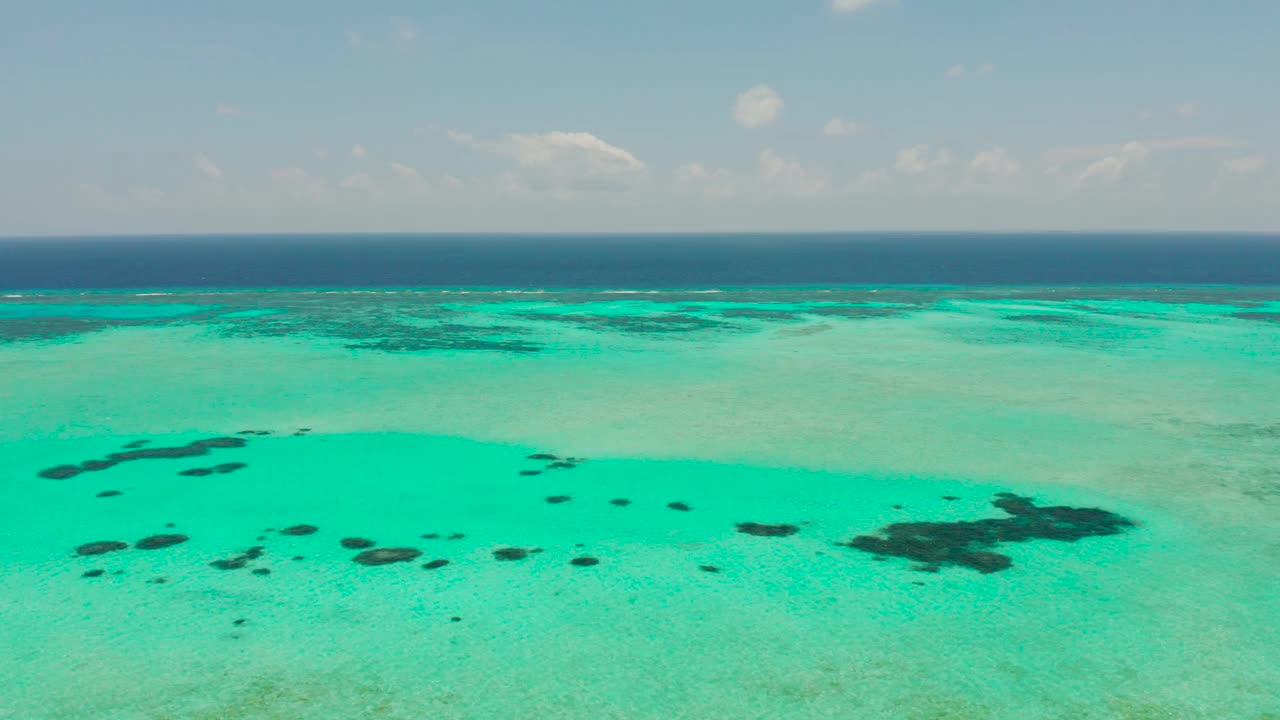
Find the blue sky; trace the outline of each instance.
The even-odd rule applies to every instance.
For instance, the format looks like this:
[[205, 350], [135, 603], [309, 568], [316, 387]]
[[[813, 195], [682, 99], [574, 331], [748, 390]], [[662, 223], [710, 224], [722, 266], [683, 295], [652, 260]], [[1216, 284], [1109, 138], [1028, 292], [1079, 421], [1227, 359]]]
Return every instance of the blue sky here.
[[1270, 0], [1078, 0], [1066, 4], [1020, 0], [685, 0], [680, 2], [436, 0], [413, 2], [0, 2], [0, 234], [370, 231], [633, 231], [951, 229], [1280, 229], [1280, 55], [1280, 4]]

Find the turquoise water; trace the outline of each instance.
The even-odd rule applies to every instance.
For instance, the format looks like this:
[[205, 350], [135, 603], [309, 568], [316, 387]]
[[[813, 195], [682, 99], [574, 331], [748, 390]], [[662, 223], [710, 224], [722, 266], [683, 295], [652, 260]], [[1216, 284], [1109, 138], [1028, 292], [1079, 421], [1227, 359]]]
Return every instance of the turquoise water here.
[[[1280, 290], [1236, 288], [806, 289], [706, 292], [289, 292], [34, 294], [0, 300], [0, 484], [7, 508], [0, 526], [0, 718], [139, 720], [179, 718], [830, 718], [936, 720], [1276, 720], [1280, 706]], [[1113, 534], [997, 544], [1012, 565], [996, 573], [864, 552], [844, 544], [898, 522], [968, 523], [1012, 517], [992, 504], [1002, 492], [1033, 498], [1038, 505], [1098, 508], [1133, 523]], [[187, 458], [139, 458], [53, 480], [38, 473], [126, 452], [126, 443], [167, 449], [218, 436], [245, 442]], [[80, 544], [178, 533], [189, 539], [168, 548], [77, 556]], [[411, 563], [357, 564], [343, 537], [422, 552]], [[794, 525], [795, 534], [769, 538], [736, 531], [745, 522]], [[498, 561], [497, 548], [541, 549], [520, 560]], [[238, 570], [209, 565], [262, 547]], [[551, 470], [538, 452], [582, 460]], [[313, 535], [280, 534], [299, 523], [318, 527]], [[181, 474], [241, 462], [234, 471]]]

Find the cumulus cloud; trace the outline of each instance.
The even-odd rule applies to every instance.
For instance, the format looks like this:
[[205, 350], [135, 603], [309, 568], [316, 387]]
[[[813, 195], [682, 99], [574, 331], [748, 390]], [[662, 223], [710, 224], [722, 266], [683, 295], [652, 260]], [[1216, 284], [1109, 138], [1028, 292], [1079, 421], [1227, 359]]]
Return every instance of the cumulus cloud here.
[[1181, 117], [1188, 118], [1198, 115], [1200, 110], [1200, 104], [1196, 101], [1189, 101], [1177, 105], [1175, 109], [1177, 114]]
[[954, 65], [945, 72], [945, 77], [952, 79], [959, 79], [965, 77], [967, 73], [966, 68], [962, 65]]
[[215, 111], [218, 115], [225, 116], [236, 116], [241, 114], [241, 110], [235, 106], [224, 103], [218, 103], [215, 107]]
[[783, 193], [794, 195], [811, 195], [821, 192], [827, 185], [827, 178], [806, 169], [798, 161], [785, 159], [772, 150], [767, 148], [759, 155], [759, 172], [761, 180], [767, 187]]
[[513, 158], [521, 168], [523, 181], [532, 189], [549, 189], [587, 191], [595, 190], [616, 191], [630, 189], [644, 174], [647, 166], [629, 151], [610, 144], [590, 133], [554, 131], [540, 134], [513, 134], [497, 145], [498, 151]]
[[197, 153], [194, 158], [194, 166], [196, 170], [210, 180], [221, 181], [224, 176], [222, 169], [207, 156], [203, 153]]
[[782, 99], [774, 89], [767, 85], [761, 84], [753, 87], [738, 95], [732, 113], [735, 120], [745, 128], [757, 128], [766, 126], [773, 123], [782, 111], [784, 103]]
[[339, 182], [339, 187], [344, 189], [368, 192], [372, 192], [376, 189], [376, 184], [374, 180], [369, 174], [363, 172], [359, 172], [348, 176]]
[[1239, 139], [1223, 136], [1193, 136], [1185, 137], [1164, 138], [1124, 143], [1062, 147], [1049, 149], [1041, 155], [1047, 166], [1058, 166], [1075, 162], [1090, 162], [1101, 158], [1123, 154], [1127, 148], [1139, 144], [1151, 153], [1219, 150], [1239, 147], [1245, 144]]
[[364, 160], [368, 158], [368, 152], [366, 147], [361, 144], [354, 144], [350, 151], [351, 157], [358, 160]]
[[393, 175], [394, 175], [405, 184], [415, 189], [424, 189], [426, 185], [426, 181], [415, 167], [396, 162], [390, 162], [389, 167]]
[[844, 120], [837, 116], [832, 118], [825, 124], [822, 131], [824, 136], [831, 137], [838, 137], [856, 135], [864, 133], [867, 129], [866, 125], [852, 120]]
[[894, 168], [898, 172], [905, 175], [918, 175], [950, 165], [954, 159], [954, 155], [946, 148], [940, 148], [931, 152], [929, 144], [922, 144], [900, 150], [897, 155]]
[[298, 167], [287, 167], [271, 169], [271, 179], [274, 184], [296, 199], [320, 203], [326, 202], [332, 198], [333, 194], [327, 183], [323, 178], [313, 175]]
[[1017, 175], [1020, 169], [1020, 164], [1008, 154], [1004, 148], [994, 148], [978, 152], [970, 163], [970, 170], [977, 177], [992, 179], [1006, 179]]
[[1267, 164], [1267, 159], [1263, 156], [1257, 155], [1230, 159], [1224, 162], [1223, 166], [1226, 171], [1234, 174], [1243, 175], [1255, 174], [1266, 168]]
[[866, 9], [876, 3], [879, 0], [832, 0], [831, 5], [832, 9], [836, 12], [843, 13], [850, 13]]
[[736, 189], [732, 174], [727, 170], [709, 168], [700, 163], [694, 162], [679, 166], [675, 172], [677, 184], [681, 189], [702, 194], [709, 197], [718, 198], [726, 198], [735, 194]]
[[1121, 147], [1117, 153], [1103, 157], [1091, 163], [1076, 178], [1077, 186], [1103, 185], [1116, 183], [1150, 155], [1151, 149], [1141, 143], [1131, 142]]
[[[944, 74], [948, 79], [962, 79], [968, 76], [970, 72], [966, 66], [961, 64], [957, 64], [949, 68]], [[974, 74], [983, 75], [989, 74], [995, 71], [996, 67], [993, 63], [986, 63], [976, 68]]]
[[393, 28], [390, 34], [390, 39], [394, 47], [401, 52], [410, 52], [418, 36], [418, 31], [415, 25], [405, 18], [395, 18], [393, 22]]
[[346, 30], [345, 33], [346, 43], [349, 48], [360, 48], [363, 44], [363, 34], [359, 32], [351, 30]]

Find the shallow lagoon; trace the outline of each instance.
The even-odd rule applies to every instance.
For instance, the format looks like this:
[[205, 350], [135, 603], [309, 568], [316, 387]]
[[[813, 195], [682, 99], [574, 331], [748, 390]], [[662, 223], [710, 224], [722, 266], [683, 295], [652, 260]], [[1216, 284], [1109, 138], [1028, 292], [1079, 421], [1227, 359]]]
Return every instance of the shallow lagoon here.
[[[0, 479], [10, 512], [0, 528], [1, 597], [0, 718], [563, 718], [1274, 719], [1280, 711], [1280, 366], [1280, 290], [1231, 288], [945, 289], [864, 288], [622, 293], [435, 291], [44, 294], [0, 300]], [[1010, 517], [991, 503], [1007, 491], [1049, 506], [1101, 508], [1134, 522], [1117, 535], [1000, 544], [1012, 566], [992, 573], [866, 553], [842, 544], [902, 521], [959, 523]], [[177, 447], [215, 436], [246, 440], [199, 457], [130, 460], [56, 481], [39, 472], [143, 448]], [[421, 551], [415, 561], [370, 567], [355, 563], [343, 537]], [[168, 548], [76, 556], [80, 544], [178, 533], [190, 538]], [[736, 532], [739, 522], [795, 524], [795, 535], [765, 538]], [[210, 566], [257, 546], [262, 550], [237, 570]], [[564, 469], [527, 457], [538, 452], [583, 459]], [[518, 561], [497, 560], [502, 547], [541, 549]], [[280, 534], [296, 524], [316, 525], [314, 535]], [[179, 473], [244, 462], [235, 472]]]

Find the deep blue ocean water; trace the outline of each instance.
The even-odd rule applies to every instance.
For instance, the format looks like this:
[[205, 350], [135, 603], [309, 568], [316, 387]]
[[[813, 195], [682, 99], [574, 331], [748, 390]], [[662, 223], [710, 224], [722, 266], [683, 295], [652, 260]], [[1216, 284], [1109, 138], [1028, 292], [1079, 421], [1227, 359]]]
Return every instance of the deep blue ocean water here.
[[575, 288], [854, 284], [1002, 285], [1091, 284], [1196, 284], [1261, 285], [1280, 284], [1280, 234], [1081, 234], [867, 233], [806, 235], [272, 235], [0, 239], [0, 289], [44, 289], [184, 287], [448, 287], [463, 286]]

